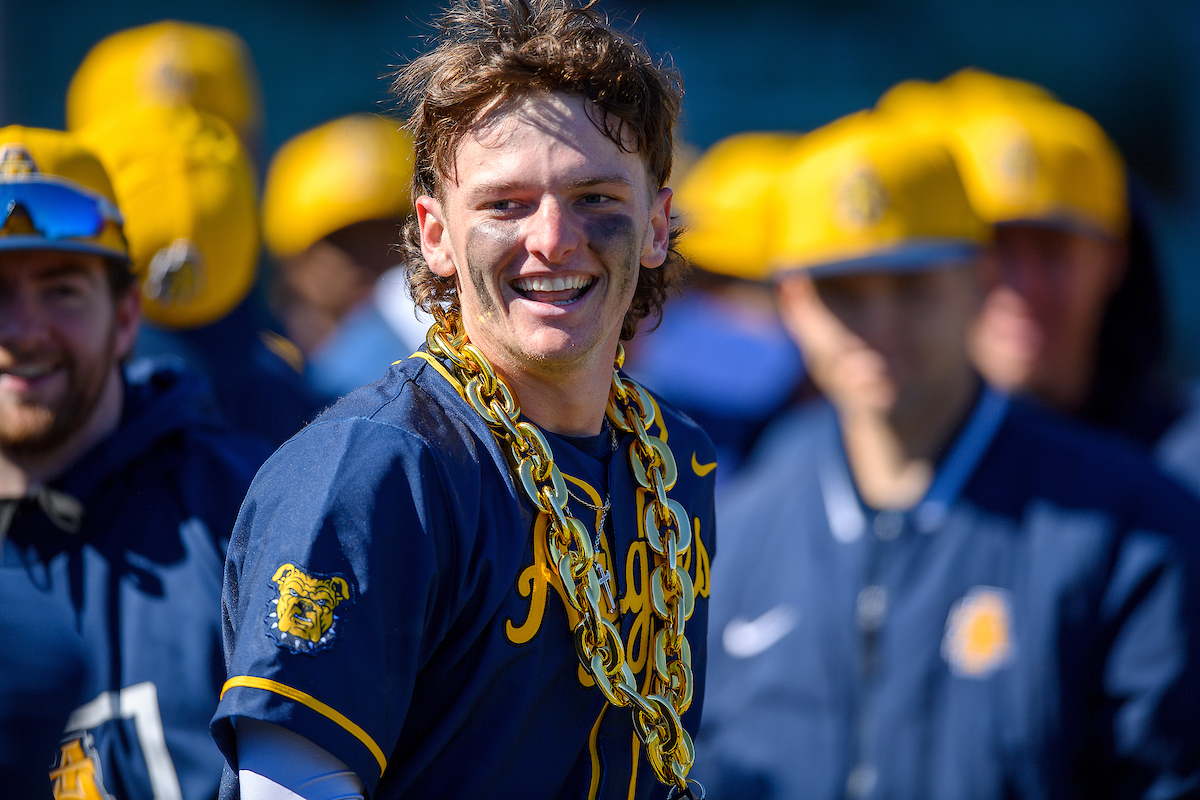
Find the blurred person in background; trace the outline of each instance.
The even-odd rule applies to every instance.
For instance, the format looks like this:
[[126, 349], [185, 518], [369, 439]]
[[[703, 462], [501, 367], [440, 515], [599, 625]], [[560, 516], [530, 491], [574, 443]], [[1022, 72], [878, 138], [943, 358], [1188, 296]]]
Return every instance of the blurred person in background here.
[[723, 548], [713, 567], [709, 689], [697, 752], [698, 777], [716, 798], [961, 798], [1194, 797], [1199, 789], [1197, 716], [1200, 712], [1200, 570], [1196, 550], [1200, 503], [1156, 471], [1138, 449], [986, 386], [971, 363], [967, 338], [987, 291], [990, 228], [976, 216], [941, 138], [878, 113], [863, 112], [808, 135], [779, 179], [780, 241], [775, 257], [781, 311], [823, 399], [801, 406], [769, 428], [718, 512]]
[[262, 128], [262, 102], [257, 71], [245, 42], [231, 30], [192, 23], [166, 20], [113, 33], [93, 46], [79, 66], [68, 87], [65, 124], [72, 132], [140, 108], [190, 106], [218, 117], [231, 126], [250, 153], [256, 152]]
[[123, 213], [134, 271], [140, 276], [146, 322], [136, 350], [137, 355], [176, 355], [203, 373], [212, 385], [222, 412], [234, 426], [257, 434], [276, 444], [282, 443], [318, 412], [319, 401], [302, 380], [302, 356], [285, 337], [257, 326], [251, 306], [259, 253], [258, 211], [252, 169], [238, 137], [223, 120], [187, 105], [139, 107], [101, 120], [77, 132], [81, 139], [98, 154], [110, 174]]
[[768, 279], [767, 248], [771, 234], [770, 187], [797, 137], [793, 134], [750, 132], [729, 137], [708, 149], [678, 183], [673, 205], [685, 232], [680, 247], [694, 269], [681, 296], [670, 301], [661, 326], [633, 341], [626, 369], [634, 378], [655, 389], [702, 426], [717, 446], [718, 477], [722, 482], [734, 474], [766, 423], [792, 400], [804, 374], [798, 350], [781, 323]]
[[[998, 277], [971, 334], [972, 355], [983, 376], [997, 387], [1028, 393], [1061, 412], [1126, 436], [1152, 452], [1181, 479], [1200, 490], [1200, 433], [1179, 425], [1187, 401], [1166, 375], [1169, 337], [1161, 274], [1145, 200], [1130, 186], [1119, 151], [1092, 117], [1060, 102], [1040, 86], [968, 68], [936, 84], [907, 81], [888, 91], [879, 102], [880, 109], [921, 119], [945, 132], [975, 211], [994, 227]], [[1195, 458], [1178, 458], [1175, 451], [1193, 449]]]
[[144, 361], [126, 363], [139, 327], [141, 298], [110, 182], [97, 158], [68, 133], [11, 126], [0, 130], [0, 430], [1, 633], [6, 654], [0, 667], [0, 780], [3, 796], [18, 798], [214, 798], [222, 760], [207, 731], [222, 682], [220, 591], [225, 549], [242, 497], [269, 449], [265, 443], [231, 431], [218, 421], [203, 381], [193, 373]]
[[431, 320], [425, 313], [418, 316], [406, 288], [399, 249], [400, 227], [411, 214], [412, 141], [399, 123], [371, 114], [357, 114], [334, 120], [292, 138], [277, 151], [268, 170], [263, 199], [264, 238], [275, 263], [271, 297], [290, 340], [296, 342], [307, 359], [306, 376], [314, 390], [331, 399], [378, 379], [394, 361], [406, 357], [422, 345]]

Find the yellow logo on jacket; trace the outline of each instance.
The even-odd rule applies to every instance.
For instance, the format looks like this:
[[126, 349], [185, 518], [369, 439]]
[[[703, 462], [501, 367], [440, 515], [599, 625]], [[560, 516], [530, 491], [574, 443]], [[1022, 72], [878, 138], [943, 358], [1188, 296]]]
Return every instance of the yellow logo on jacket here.
[[111, 800], [111, 796], [105, 789], [100, 774], [100, 767], [89, 734], [83, 733], [69, 738], [62, 743], [57, 760], [50, 772], [52, 796], [57, 800]]
[[330, 647], [339, 632], [338, 627], [339, 617], [336, 610], [340, 604], [353, 602], [349, 581], [338, 575], [308, 574], [292, 563], [285, 563], [277, 569], [272, 579], [278, 589], [278, 596], [269, 603], [272, 608], [266, 619], [270, 633], [280, 645], [296, 653], [317, 653]]
[[953, 605], [947, 620], [945, 634], [942, 644], [942, 653], [954, 674], [962, 677], [985, 678], [1007, 663], [1011, 658], [1015, 649], [1012, 632], [1011, 602], [1007, 591], [995, 587], [975, 586]]

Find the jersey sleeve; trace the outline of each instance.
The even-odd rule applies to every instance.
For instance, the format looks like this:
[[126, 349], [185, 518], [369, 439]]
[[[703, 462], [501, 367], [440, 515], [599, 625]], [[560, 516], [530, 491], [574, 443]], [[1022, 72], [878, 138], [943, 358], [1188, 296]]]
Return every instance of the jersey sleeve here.
[[340, 761], [305, 738], [270, 723], [241, 718], [236, 725], [239, 772], [240, 800], [363, 800], [362, 781]]
[[274, 723], [311, 741], [351, 767], [371, 793], [382, 775], [408, 711], [415, 677], [446, 627], [448, 586], [453, 569], [453, 511], [465, 501], [454, 493], [441, 465], [426, 443], [410, 432], [365, 418], [318, 421], [282, 447], [257, 474], [242, 508], [231, 540], [223, 599], [227, 677], [212, 732], [232, 768], [238, 769], [232, 717], [247, 717]]

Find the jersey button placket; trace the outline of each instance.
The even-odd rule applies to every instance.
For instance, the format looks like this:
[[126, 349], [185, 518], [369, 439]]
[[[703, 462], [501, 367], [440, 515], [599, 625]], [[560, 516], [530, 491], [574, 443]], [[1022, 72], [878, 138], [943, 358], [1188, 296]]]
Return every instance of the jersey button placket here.
[[871, 755], [876, 751], [877, 739], [880, 734], [876, 693], [880, 676], [880, 639], [889, 611], [892, 599], [883, 579], [896, 542], [907, 527], [907, 516], [901, 511], [886, 510], [876, 513], [870, 523], [874, 541], [870, 543], [865, 584], [856, 597], [855, 620], [861, 634], [863, 665], [863, 682], [862, 705], [857, 714], [858, 751], [855, 765], [847, 775], [846, 797], [855, 800], [872, 796], [878, 784], [878, 771]]
[[905, 518], [902, 512], [891, 510], [886, 510], [878, 513], [873, 522], [873, 531], [880, 541], [889, 542], [897, 538], [905, 527]]
[[846, 796], [852, 800], [858, 800], [869, 797], [877, 786], [878, 776], [876, 768], [870, 764], [860, 763], [853, 768], [848, 775], [846, 787]]
[[886, 588], [880, 585], [870, 585], [861, 590], [857, 599], [856, 617], [860, 628], [865, 634], [876, 634], [882, 626], [887, 611], [888, 595]]

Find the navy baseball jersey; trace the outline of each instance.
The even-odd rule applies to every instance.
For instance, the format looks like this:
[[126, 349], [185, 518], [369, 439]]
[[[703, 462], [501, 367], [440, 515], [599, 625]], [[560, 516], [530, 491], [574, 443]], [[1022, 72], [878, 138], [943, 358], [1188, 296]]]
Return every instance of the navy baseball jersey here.
[[715, 797], [838, 798], [1159, 798], [1196, 796], [1200, 731], [1200, 611], [1196, 554], [1200, 507], [1188, 494], [1159, 474], [1141, 453], [987, 389], [943, 458], [925, 500], [908, 512], [871, 510], [860, 501], [848, 468], [835, 412], [824, 402], [804, 407], [771, 431], [738, 487], [722, 499], [723, 558], [714, 570], [709, 695], [698, 750], [697, 771]]
[[[538, 541], [545, 525], [515, 482], [493, 434], [459, 394], [442, 366], [422, 352], [393, 366], [383, 380], [349, 394], [276, 452], [255, 478], [234, 532], [225, 576], [226, 645], [229, 675], [213, 732], [234, 770], [237, 765], [231, 717], [250, 717], [276, 723], [315, 742], [353, 768], [375, 800], [410, 797], [646, 798], [657, 784], [637, 741], [628, 709], [610, 707], [580, 667], [561, 583]], [[648, 576], [652, 564], [641, 522], [646, 496], [630, 475], [627, 436], [612, 451], [608, 434], [572, 440], [546, 434], [571, 493], [570, 511], [595, 533], [606, 497], [612, 504], [597, 550], [610, 579], [614, 604], [606, 613], [622, 632], [639, 685], [644, 685], [658, 622], [652, 614]], [[713, 447], [696, 425], [660, 403], [656, 433], [667, 441], [679, 463], [679, 480], [669, 494], [687, 508], [695, 533], [685, 564], [697, 590], [696, 610], [686, 625], [696, 674], [696, 699], [682, 721], [694, 732], [703, 696], [709, 560], [713, 550]]]
[[127, 367], [123, 416], [116, 430], [34, 498], [0, 501], [8, 520], [0, 578], [0, 635], [5, 643], [0, 668], [0, 796], [24, 799], [59, 798], [203, 800], [217, 795], [223, 759], [207, 733], [222, 682], [220, 592], [225, 545], [246, 488], [270, 450], [265, 443], [229, 431], [213, 416], [211, 398], [197, 376], [142, 361]]

